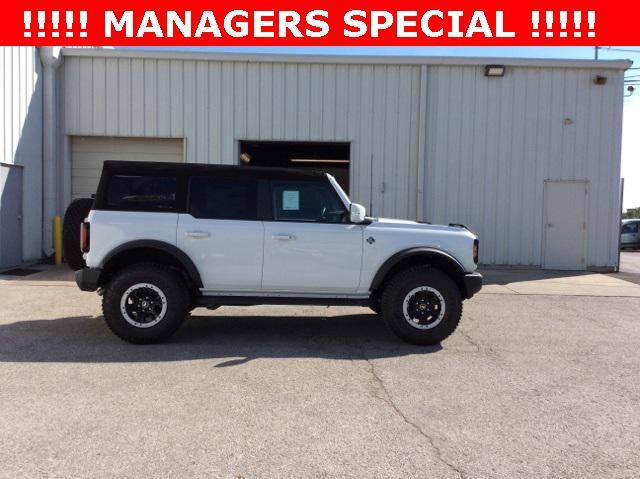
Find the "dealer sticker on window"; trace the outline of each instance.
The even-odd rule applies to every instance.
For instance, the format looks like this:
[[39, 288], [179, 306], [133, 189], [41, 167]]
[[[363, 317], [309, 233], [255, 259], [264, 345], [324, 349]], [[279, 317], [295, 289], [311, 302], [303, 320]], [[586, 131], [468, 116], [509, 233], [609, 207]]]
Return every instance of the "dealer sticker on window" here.
[[283, 191], [282, 204], [282, 210], [299, 210], [299, 191]]

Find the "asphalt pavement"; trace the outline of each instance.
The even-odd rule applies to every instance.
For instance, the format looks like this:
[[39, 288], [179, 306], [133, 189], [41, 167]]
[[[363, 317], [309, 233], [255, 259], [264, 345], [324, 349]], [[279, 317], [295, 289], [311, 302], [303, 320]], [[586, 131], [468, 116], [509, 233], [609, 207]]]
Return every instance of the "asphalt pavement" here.
[[639, 286], [619, 280], [619, 295], [600, 296], [584, 288], [598, 279], [580, 275], [573, 277], [583, 296], [572, 295], [565, 283], [571, 279], [525, 274], [521, 281], [497, 271], [489, 289], [466, 303], [460, 328], [439, 347], [409, 347], [390, 334], [379, 318], [364, 308], [259, 306], [195, 311], [172, 341], [164, 345], [134, 346], [119, 341], [104, 326], [97, 295], [81, 292], [65, 278], [0, 280], [0, 477], [180, 477], [260, 478], [264, 477], [451, 478], [640, 478], [640, 298], [634, 295]]

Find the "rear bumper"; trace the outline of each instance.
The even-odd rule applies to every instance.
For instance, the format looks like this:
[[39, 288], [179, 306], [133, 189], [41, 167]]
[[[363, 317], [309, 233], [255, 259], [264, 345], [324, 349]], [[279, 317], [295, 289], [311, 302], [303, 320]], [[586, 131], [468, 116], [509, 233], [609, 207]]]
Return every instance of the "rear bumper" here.
[[83, 291], [97, 291], [99, 279], [102, 272], [102, 268], [84, 268], [75, 272], [75, 280], [79, 288]]
[[483, 277], [480, 273], [470, 273], [463, 276], [463, 280], [465, 287], [466, 293], [465, 298], [469, 299], [482, 289]]

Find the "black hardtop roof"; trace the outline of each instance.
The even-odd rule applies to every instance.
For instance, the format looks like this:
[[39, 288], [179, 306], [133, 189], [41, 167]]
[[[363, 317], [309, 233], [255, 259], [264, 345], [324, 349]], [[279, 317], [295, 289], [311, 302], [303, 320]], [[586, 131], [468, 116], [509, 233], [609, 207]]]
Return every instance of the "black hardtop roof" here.
[[236, 165], [221, 165], [185, 163], [137, 161], [125, 161], [105, 160], [103, 167], [103, 175], [143, 175], [202, 176], [244, 177], [288, 180], [321, 179], [326, 179], [326, 174], [316, 170], [305, 170], [285, 168], [263, 167]]

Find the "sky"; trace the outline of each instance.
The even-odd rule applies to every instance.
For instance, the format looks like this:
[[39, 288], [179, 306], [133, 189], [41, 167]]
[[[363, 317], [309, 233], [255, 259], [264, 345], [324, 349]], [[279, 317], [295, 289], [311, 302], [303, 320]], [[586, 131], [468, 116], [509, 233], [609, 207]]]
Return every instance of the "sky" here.
[[[167, 49], [183, 50], [246, 53], [314, 54], [377, 55], [403, 56], [407, 55], [426, 56], [464, 56], [542, 58], [589, 59], [594, 59], [595, 49], [591, 47], [196, 47], [178, 48]], [[622, 176], [625, 180], [623, 209], [640, 207], [640, 85], [638, 85], [634, 94], [624, 99], [623, 137], [622, 142]], [[633, 67], [640, 68], [640, 46], [619, 47], [599, 47], [598, 52], [599, 59], [629, 59], [634, 61]], [[640, 70], [629, 70], [627, 76], [638, 75], [640, 81]]]

